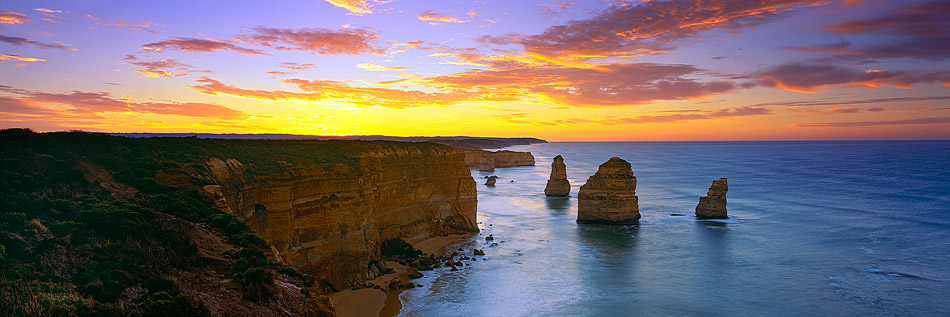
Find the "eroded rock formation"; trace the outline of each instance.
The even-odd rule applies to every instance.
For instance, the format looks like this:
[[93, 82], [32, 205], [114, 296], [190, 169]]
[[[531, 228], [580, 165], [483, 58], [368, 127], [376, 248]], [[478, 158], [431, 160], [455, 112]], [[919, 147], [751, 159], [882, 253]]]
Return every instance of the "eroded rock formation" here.
[[518, 152], [505, 150], [497, 151], [473, 150], [465, 150], [465, 162], [471, 167], [483, 171], [492, 171], [496, 168], [519, 166], [535, 166], [535, 160], [531, 152]]
[[567, 178], [565, 165], [561, 155], [557, 155], [553, 160], [551, 174], [544, 191], [545, 195], [557, 197], [564, 197], [569, 195], [570, 191], [570, 184]]
[[597, 172], [588, 179], [578, 192], [578, 223], [630, 224], [636, 224], [640, 218], [636, 193], [636, 179], [629, 163], [617, 157], [612, 157], [606, 162], [600, 165]]
[[496, 182], [496, 181], [498, 177], [493, 175], [494, 176], [485, 176], [486, 180], [487, 178], [485, 185], [488, 186], [495, 186]]
[[727, 179], [725, 178], [720, 178], [722, 179], [714, 180], [705, 197], [701, 197], [695, 211], [695, 216], [702, 218], [723, 219], [728, 218], [726, 206], [727, 203], [726, 196], [728, 190]]
[[284, 162], [283, 172], [265, 173], [246, 173], [247, 166], [234, 159], [212, 159], [207, 163], [221, 188], [208, 188], [222, 196], [231, 212], [274, 246], [286, 263], [316, 277], [326, 279], [340, 290], [372, 277], [371, 263], [379, 259], [381, 242], [399, 237], [413, 244], [430, 237], [453, 233], [477, 232], [475, 183], [465, 162], [463, 152], [440, 144], [410, 143], [396, 145], [367, 142], [356, 144], [358, 155], [349, 161], [323, 165], [300, 161]]

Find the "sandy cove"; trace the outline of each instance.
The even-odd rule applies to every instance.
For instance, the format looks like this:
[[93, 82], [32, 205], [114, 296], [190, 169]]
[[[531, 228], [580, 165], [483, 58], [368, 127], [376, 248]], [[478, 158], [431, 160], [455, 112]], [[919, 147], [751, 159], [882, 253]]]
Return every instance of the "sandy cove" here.
[[[338, 316], [344, 317], [351, 316], [396, 316], [403, 307], [398, 296], [405, 289], [392, 290], [388, 289], [389, 282], [396, 277], [405, 282], [410, 282], [408, 274], [416, 270], [415, 268], [392, 261], [383, 261], [386, 267], [391, 268], [396, 272], [380, 276], [368, 282], [384, 287], [388, 291], [372, 288], [363, 288], [355, 290], [349, 289], [329, 294]], [[467, 234], [463, 235], [451, 235], [443, 237], [435, 237], [424, 240], [413, 246], [426, 254], [446, 255], [450, 253], [446, 247], [458, 243], [463, 242], [477, 234]]]

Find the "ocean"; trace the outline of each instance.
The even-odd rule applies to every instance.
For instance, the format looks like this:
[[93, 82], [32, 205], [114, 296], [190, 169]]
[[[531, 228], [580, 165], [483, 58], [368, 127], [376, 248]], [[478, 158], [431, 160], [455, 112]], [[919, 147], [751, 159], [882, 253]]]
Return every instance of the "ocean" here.
[[[509, 147], [515, 151], [533, 152], [537, 166], [501, 168], [492, 173], [471, 171], [478, 184], [478, 220], [481, 232], [460, 246], [470, 253], [472, 248], [484, 249], [486, 256], [455, 271], [440, 268], [415, 281], [424, 285], [401, 294], [403, 316], [622, 316], [629, 315], [744, 316], [885, 315], [950, 316], [950, 141], [813, 141], [809, 142], [651, 142], [551, 143]], [[576, 225], [578, 189], [600, 164], [615, 156], [630, 161], [638, 181], [637, 191], [642, 219], [634, 226]], [[692, 216], [699, 197], [705, 195], [713, 179], [728, 177], [728, 220], [701, 221]], [[571, 198], [547, 198], [543, 193], [554, 155], [563, 155], [572, 189]], [[499, 176], [496, 187], [482, 186], [487, 175]], [[495, 241], [484, 240], [491, 233]]]

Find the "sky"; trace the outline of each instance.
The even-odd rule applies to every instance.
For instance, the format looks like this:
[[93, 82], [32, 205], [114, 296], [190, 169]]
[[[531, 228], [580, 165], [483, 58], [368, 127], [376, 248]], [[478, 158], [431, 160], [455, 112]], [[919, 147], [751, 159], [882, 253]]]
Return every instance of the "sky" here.
[[263, 133], [346, 135], [536, 137], [552, 141], [799, 140], [858, 139], [950, 139], [950, 1], [830, 0], [648, 0], [461, 1], [377, 0], [237, 1], [74, 1], [7, 0], [0, 2], [0, 128], [22, 127], [40, 131]]

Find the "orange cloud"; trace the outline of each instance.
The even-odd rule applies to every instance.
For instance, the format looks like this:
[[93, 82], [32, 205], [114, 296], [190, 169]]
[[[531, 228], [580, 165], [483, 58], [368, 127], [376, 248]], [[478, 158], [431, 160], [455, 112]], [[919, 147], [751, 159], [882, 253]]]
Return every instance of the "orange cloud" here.
[[142, 51], [153, 52], [162, 52], [166, 50], [179, 50], [191, 52], [210, 52], [224, 50], [228, 50], [248, 54], [264, 54], [264, 52], [259, 50], [246, 48], [222, 41], [213, 39], [202, 39], [182, 37], [176, 37], [172, 39], [146, 44], [141, 47]]
[[362, 29], [345, 29], [337, 31], [321, 28], [303, 28], [295, 30], [291, 29], [273, 28], [259, 26], [253, 28], [254, 33], [239, 36], [238, 39], [249, 44], [280, 50], [294, 50], [307, 51], [313, 54], [341, 54], [356, 55], [369, 53], [374, 54], [382, 54], [384, 50], [373, 45], [379, 36], [374, 32]]
[[915, 84], [921, 83], [940, 84], [950, 83], [950, 73], [939, 71], [915, 74], [901, 71], [869, 70], [863, 72], [832, 65], [792, 63], [778, 66], [761, 73], [760, 82], [764, 86], [794, 91], [811, 93], [834, 86], [859, 86], [876, 87], [889, 86], [906, 89], [910, 89]]
[[177, 103], [135, 102], [128, 100], [113, 98], [109, 92], [92, 93], [76, 91], [69, 93], [50, 93], [18, 89], [7, 86], [0, 85], [0, 91], [21, 96], [19, 97], [1, 97], [4, 107], [0, 107], [0, 112], [10, 115], [23, 116], [42, 116], [71, 117], [96, 115], [104, 113], [125, 112], [176, 115], [195, 117], [239, 118], [246, 117], [242, 112], [218, 105], [205, 103]]
[[358, 68], [360, 68], [373, 71], [402, 71], [409, 70], [409, 68], [403, 67], [392, 67], [374, 64], [372, 63], [362, 63], [357, 65]]
[[438, 12], [438, 10], [426, 10], [426, 11], [417, 15], [417, 18], [422, 21], [429, 21], [431, 25], [435, 25], [439, 23], [465, 23], [469, 21], [456, 18], [449, 15]]
[[0, 60], [11, 60], [15, 61], [32, 62], [41, 62], [45, 61], [44, 59], [25, 57], [17, 55], [4, 54], [0, 54]]
[[339, 103], [364, 107], [371, 107], [376, 106], [397, 109], [451, 105], [463, 101], [480, 99], [470, 93], [460, 92], [436, 93], [429, 93], [418, 91], [370, 87], [353, 87], [343, 82], [328, 80], [318, 80], [286, 79], [281, 82], [295, 85], [304, 92], [293, 92], [282, 90], [269, 91], [244, 89], [222, 83], [209, 78], [203, 78], [197, 81], [202, 85], [190, 86], [200, 93], [218, 96], [223, 95], [259, 100], [276, 101], [322, 102]]
[[381, 1], [377, 0], [373, 1], [363, 0], [325, 0], [329, 3], [333, 5], [347, 10], [349, 14], [362, 16], [361, 15], [373, 13], [373, 7], [380, 4], [391, 2], [392, 1]]
[[60, 49], [76, 51], [76, 49], [68, 47], [64, 44], [57, 43], [51, 44], [44, 43], [27, 38], [17, 37], [13, 37], [2, 35], [0, 35], [0, 42], [16, 45], [22, 46], [26, 45], [30, 45], [35, 46], [41, 48]]
[[5, 24], [21, 24], [30, 19], [29, 17], [23, 14], [17, 12], [7, 11], [0, 11], [0, 23]]
[[756, 106], [769, 106], [773, 105], [793, 107], [809, 107], [832, 106], [860, 105], [871, 104], [894, 103], [919, 102], [950, 100], [950, 96], [923, 96], [921, 97], [907, 97], [885, 98], [836, 101], [824, 101], [820, 100], [814, 101], [799, 101], [777, 102], [764, 103], [753, 105]]

